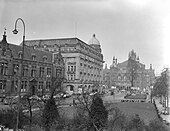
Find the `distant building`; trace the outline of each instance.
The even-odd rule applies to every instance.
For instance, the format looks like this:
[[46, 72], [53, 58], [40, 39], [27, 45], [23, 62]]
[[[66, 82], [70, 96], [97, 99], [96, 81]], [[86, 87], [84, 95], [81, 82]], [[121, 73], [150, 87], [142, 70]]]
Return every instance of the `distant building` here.
[[67, 79], [64, 84], [64, 88], [66, 92], [73, 93], [77, 93], [82, 91], [82, 89], [87, 90], [92, 90], [97, 88], [97, 90], [102, 83], [102, 72], [101, 74], [103, 67], [103, 56], [101, 52], [100, 42], [97, 39], [95, 35], [94, 34], [87, 44], [81, 40], [77, 38], [68, 38], [54, 39], [34, 40], [28, 40], [25, 42], [27, 46], [33, 47], [33, 48], [46, 51], [52, 52], [53, 54], [58, 53], [59, 49], [61, 50], [61, 53], [63, 57], [65, 65], [65, 78]]
[[42, 51], [35, 49], [31, 47], [25, 46], [24, 56], [23, 63], [23, 71], [21, 76], [21, 62], [22, 48], [23, 47], [8, 43], [6, 39], [6, 32], [5, 32], [2, 40], [0, 43], [0, 91], [1, 95], [12, 95], [12, 94], [16, 95], [18, 92], [20, 79], [21, 81], [21, 93], [24, 94], [29, 93], [32, 95], [43, 95], [49, 92], [53, 85], [53, 82], [59, 78], [64, 76], [64, 61], [63, 61], [61, 53], [52, 54], [52, 53], [46, 51]]
[[[131, 76], [128, 71], [128, 60], [124, 61], [125, 62], [118, 63], [117, 58], [115, 57], [113, 57], [113, 61], [112, 64], [109, 70], [106, 66], [105, 69], [103, 71], [103, 79], [107, 87], [115, 86], [121, 88], [127, 88], [131, 87]], [[150, 86], [154, 83], [155, 77], [154, 69], [152, 69], [152, 65], [150, 63], [150, 67], [149, 69], [145, 69], [145, 65], [141, 63], [140, 62], [139, 58], [134, 51], [133, 49], [129, 54], [128, 58], [135, 60], [137, 63], [138, 64], [137, 75], [136, 79], [134, 81], [134, 87], [139, 87], [141, 89], [146, 88]]]

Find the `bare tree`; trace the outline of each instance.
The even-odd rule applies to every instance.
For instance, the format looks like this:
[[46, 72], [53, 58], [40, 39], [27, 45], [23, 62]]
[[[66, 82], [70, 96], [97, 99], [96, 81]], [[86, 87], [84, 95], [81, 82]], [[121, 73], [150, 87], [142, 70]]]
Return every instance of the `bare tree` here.
[[94, 95], [95, 96], [90, 96], [89, 94], [81, 92], [83, 93], [81, 95], [77, 97], [77, 99], [79, 103], [76, 107], [77, 111], [77, 114], [75, 116], [76, 119], [82, 119], [77, 121], [82, 122], [76, 127], [80, 130], [85, 130], [90, 131], [88, 130], [100, 131], [104, 130], [106, 128], [107, 116], [108, 115], [107, 111], [104, 106], [102, 100], [99, 96], [98, 94]]
[[[169, 100], [168, 96], [170, 95], [168, 95], [169, 89], [169, 70], [170, 69], [166, 68], [162, 71], [161, 75], [156, 81], [154, 85], [153, 92], [151, 93], [155, 96], [163, 97], [161, 96], [163, 96], [165, 100], [165, 104], [164, 102], [165, 106], [165, 109], [169, 109], [167, 108], [168, 106], [168, 102], [169, 104], [168, 100]], [[168, 111], [169, 113], [169, 110]]]

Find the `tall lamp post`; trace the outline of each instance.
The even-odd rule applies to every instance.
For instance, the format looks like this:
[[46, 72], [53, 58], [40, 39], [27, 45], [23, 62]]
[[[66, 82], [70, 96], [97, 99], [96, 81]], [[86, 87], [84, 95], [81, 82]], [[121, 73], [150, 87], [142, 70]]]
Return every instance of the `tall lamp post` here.
[[15, 23], [15, 28], [12, 32], [14, 33], [12, 34], [17, 34], [18, 32], [16, 28], [17, 28], [17, 22], [20, 20], [23, 24], [24, 29], [23, 32], [23, 40], [22, 44], [23, 42], [22, 49], [21, 60], [20, 75], [19, 81], [18, 94], [19, 96], [17, 105], [18, 109], [17, 116], [16, 131], [20, 130], [18, 129], [19, 127], [19, 118], [20, 112], [19, 114], [20, 110], [20, 106], [21, 92], [21, 87], [22, 79], [23, 65], [24, 53], [24, 49], [25, 35], [25, 24], [23, 20], [24, 19], [18, 18]]
[[153, 98], [152, 94], [153, 90], [153, 86], [150, 86], [150, 93], [151, 103], [153, 103], [152, 100], [152, 96]]

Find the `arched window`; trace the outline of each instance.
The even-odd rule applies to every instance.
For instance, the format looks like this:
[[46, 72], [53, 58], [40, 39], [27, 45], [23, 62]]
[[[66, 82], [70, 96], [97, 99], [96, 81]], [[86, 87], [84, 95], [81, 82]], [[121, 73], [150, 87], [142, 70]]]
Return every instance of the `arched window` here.
[[119, 80], [121, 80], [121, 76], [119, 74], [118, 79]]
[[34, 54], [32, 54], [32, 60], [35, 61], [36, 59], [36, 55]]
[[18, 56], [21, 60], [22, 56], [22, 51], [19, 51], [18, 54]]
[[3, 75], [7, 75], [8, 63], [6, 62], [0, 62], [0, 74]]

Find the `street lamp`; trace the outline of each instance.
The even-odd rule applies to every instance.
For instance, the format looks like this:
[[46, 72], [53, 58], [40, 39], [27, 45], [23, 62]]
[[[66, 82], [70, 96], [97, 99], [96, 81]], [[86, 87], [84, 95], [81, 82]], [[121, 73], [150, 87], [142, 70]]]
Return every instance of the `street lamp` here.
[[152, 94], [153, 86], [150, 86], [150, 92], [151, 104], [152, 102]]
[[17, 105], [18, 107], [17, 118], [16, 131], [20, 130], [18, 129], [19, 123], [19, 118], [20, 106], [21, 92], [21, 85], [22, 79], [23, 65], [24, 53], [24, 49], [25, 35], [25, 25], [24, 21], [20, 18], [18, 18], [15, 23], [15, 28], [12, 32], [14, 33], [12, 34], [17, 34], [18, 32], [16, 28], [17, 28], [17, 22], [20, 20], [23, 24], [24, 29], [23, 34], [23, 40], [22, 44], [23, 42], [22, 49], [21, 61], [20, 76], [18, 90], [18, 94], [19, 96]]

